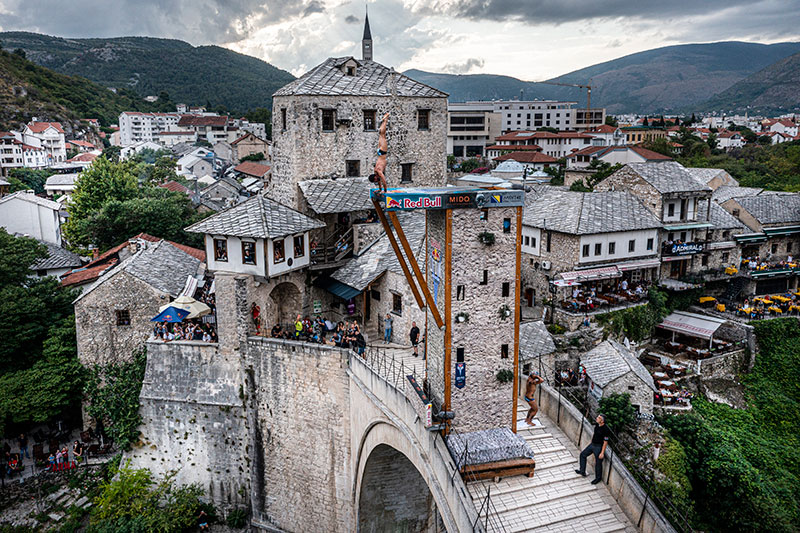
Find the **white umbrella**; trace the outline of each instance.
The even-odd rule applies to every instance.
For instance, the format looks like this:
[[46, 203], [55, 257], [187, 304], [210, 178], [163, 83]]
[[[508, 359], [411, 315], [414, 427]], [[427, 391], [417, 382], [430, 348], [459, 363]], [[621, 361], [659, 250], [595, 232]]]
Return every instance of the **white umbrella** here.
[[190, 313], [186, 318], [198, 318], [210, 314], [211, 310], [209, 306], [191, 297], [181, 295], [173, 301], [166, 304], [159, 309], [159, 313], [170, 306], [180, 309], [184, 309]]

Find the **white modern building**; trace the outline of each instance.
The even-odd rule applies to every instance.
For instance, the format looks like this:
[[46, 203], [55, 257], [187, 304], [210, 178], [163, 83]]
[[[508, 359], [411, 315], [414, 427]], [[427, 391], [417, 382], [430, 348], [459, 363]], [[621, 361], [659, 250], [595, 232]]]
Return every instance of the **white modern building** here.
[[67, 160], [65, 136], [64, 131], [61, 124], [57, 122], [42, 122], [34, 121], [27, 124], [23, 130], [21, 141], [27, 145], [44, 149], [48, 165], [56, 163], [61, 163]]
[[59, 203], [37, 196], [31, 191], [20, 191], [0, 198], [0, 226], [5, 228], [8, 233], [28, 236], [42, 241], [61, 245], [62, 241], [60, 226], [61, 222], [59, 212], [61, 207]]

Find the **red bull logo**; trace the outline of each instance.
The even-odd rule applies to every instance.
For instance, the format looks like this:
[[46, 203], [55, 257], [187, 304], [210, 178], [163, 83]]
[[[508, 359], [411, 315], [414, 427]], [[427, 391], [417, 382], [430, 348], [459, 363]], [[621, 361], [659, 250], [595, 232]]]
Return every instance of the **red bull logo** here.
[[442, 207], [442, 198], [438, 196], [434, 198], [426, 197], [421, 197], [417, 199], [405, 198], [403, 200], [403, 209], [432, 208], [438, 208]]
[[387, 209], [396, 208], [401, 208], [401, 203], [396, 200], [387, 196]]

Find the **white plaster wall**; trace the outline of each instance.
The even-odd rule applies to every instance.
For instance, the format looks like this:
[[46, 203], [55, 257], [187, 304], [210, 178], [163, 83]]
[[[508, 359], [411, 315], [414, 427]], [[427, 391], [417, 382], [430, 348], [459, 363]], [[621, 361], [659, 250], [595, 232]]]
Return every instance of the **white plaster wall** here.
[[[579, 249], [581, 256], [578, 263], [590, 263], [605, 260], [625, 260], [635, 258], [651, 256], [657, 253], [659, 245], [657, 235], [657, 229], [597, 234], [581, 236]], [[595, 255], [595, 246], [598, 242], [603, 246], [601, 255]], [[589, 244], [589, 257], [582, 257], [583, 246]], [[615, 252], [612, 256], [608, 252], [610, 242], [615, 242]], [[629, 252], [629, 240], [635, 240], [635, 248], [633, 252]], [[647, 239], [653, 239], [653, 246], [651, 250], [647, 250]]]

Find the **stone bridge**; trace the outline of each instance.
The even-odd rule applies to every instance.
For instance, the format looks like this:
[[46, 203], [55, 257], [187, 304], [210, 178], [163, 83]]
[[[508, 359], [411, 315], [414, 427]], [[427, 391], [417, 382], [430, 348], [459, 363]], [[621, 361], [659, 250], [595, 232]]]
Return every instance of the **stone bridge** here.
[[[455, 471], [456, 465], [440, 435], [424, 428], [424, 406], [405, 376], [422, 372], [422, 361], [409, 355], [357, 357], [352, 351], [301, 342], [248, 337], [231, 353], [217, 345], [186, 341], [148, 341], [148, 362], [141, 398], [143, 420], [141, 443], [130, 455], [135, 466], [146, 467], [160, 474], [177, 469], [179, 483], [198, 483], [221, 510], [249, 506], [254, 528], [263, 531], [386, 531], [389, 523], [394, 531], [580, 531], [593, 528], [603, 531], [637, 531], [603, 485], [591, 486], [572, 472], [577, 451], [556, 427], [524, 435], [537, 453], [537, 475], [533, 478], [509, 478], [498, 483], [464, 483]], [[490, 517], [483, 505], [487, 490], [493, 491]], [[668, 527], [648, 527], [644, 531], [671, 531]]]

